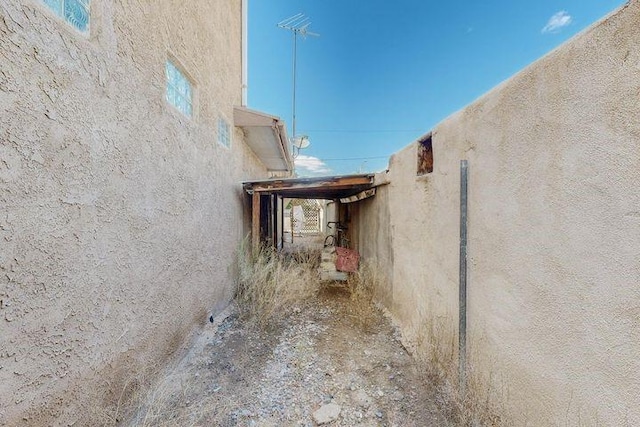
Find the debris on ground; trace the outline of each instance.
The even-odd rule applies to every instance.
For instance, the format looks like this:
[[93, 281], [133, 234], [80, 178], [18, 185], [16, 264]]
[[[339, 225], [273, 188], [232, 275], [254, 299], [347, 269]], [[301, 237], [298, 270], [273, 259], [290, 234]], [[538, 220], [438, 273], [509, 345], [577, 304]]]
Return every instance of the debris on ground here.
[[191, 352], [139, 404], [128, 425], [135, 426], [203, 425], [230, 426], [313, 426], [318, 425], [341, 426], [451, 426], [445, 411], [438, 407], [435, 388], [429, 386], [417, 364], [401, 345], [398, 333], [378, 310], [372, 325], [364, 329], [352, 317], [349, 293], [343, 288], [334, 287], [323, 291], [317, 299], [293, 310], [291, 315], [266, 329], [239, 319], [237, 315], [227, 313], [223, 320], [214, 322], [198, 339]]

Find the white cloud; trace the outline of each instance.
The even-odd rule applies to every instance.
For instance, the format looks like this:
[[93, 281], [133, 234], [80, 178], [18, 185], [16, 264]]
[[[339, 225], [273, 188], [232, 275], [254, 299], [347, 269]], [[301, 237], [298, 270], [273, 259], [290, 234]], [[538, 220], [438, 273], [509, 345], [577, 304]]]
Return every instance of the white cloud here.
[[558, 32], [563, 28], [567, 26], [572, 23], [572, 18], [567, 11], [560, 11], [551, 16], [546, 25], [542, 28], [541, 33], [554, 33]]
[[302, 174], [306, 173], [311, 174], [325, 174], [331, 172], [331, 169], [323, 161], [318, 158], [312, 156], [302, 155], [298, 155], [295, 160], [295, 165], [298, 172]]

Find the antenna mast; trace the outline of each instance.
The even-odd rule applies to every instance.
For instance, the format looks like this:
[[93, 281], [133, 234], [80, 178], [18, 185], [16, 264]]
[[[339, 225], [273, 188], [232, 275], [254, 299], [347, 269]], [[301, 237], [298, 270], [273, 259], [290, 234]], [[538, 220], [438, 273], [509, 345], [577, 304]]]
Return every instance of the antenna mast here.
[[296, 132], [296, 89], [297, 43], [297, 37], [299, 34], [306, 38], [306, 36], [311, 36], [318, 37], [319, 34], [311, 32], [308, 29], [311, 24], [310, 19], [302, 13], [298, 13], [278, 23], [277, 26], [290, 31], [293, 33], [293, 77], [292, 122], [292, 139], [294, 147], [294, 159], [299, 153], [300, 149], [305, 148], [309, 145], [308, 137], [303, 135], [298, 139]]

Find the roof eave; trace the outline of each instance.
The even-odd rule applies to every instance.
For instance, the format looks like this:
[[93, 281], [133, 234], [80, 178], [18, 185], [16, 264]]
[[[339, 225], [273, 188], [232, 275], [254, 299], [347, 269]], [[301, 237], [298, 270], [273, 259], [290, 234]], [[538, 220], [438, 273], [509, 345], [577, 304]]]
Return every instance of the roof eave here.
[[[269, 171], [282, 171], [289, 172], [293, 171], [293, 159], [290, 152], [285, 123], [278, 117], [244, 107], [236, 106], [234, 109], [234, 125], [245, 129], [246, 142]], [[267, 139], [257, 137], [257, 135], [264, 135], [266, 129], [271, 137]], [[264, 146], [265, 140], [269, 144], [268, 148]]]

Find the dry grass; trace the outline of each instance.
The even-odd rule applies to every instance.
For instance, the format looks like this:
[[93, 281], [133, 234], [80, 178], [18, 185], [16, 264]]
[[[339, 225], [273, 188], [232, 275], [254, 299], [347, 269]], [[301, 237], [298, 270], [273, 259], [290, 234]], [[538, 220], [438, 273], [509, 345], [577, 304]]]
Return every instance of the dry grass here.
[[370, 330], [379, 319], [379, 314], [375, 305], [376, 301], [377, 290], [381, 288], [382, 280], [382, 276], [375, 264], [364, 262], [356, 273], [350, 274], [347, 283], [350, 293], [350, 303], [349, 311], [356, 324], [364, 330]]
[[186, 371], [169, 375], [158, 383], [153, 384], [148, 392], [136, 396], [137, 406], [134, 416], [128, 425], [140, 427], [198, 426], [211, 420], [219, 419], [228, 412], [229, 404], [229, 398], [220, 395], [216, 400], [193, 392], [200, 389], [194, 383], [197, 379], [193, 372]]
[[[418, 326], [414, 328], [412, 344], [410, 349], [416, 359], [422, 363], [425, 387], [435, 387], [439, 394], [442, 406], [446, 408], [453, 426], [499, 426], [503, 424], [495, 414], [494, 401], [504, 396], [497, 396], [494, 390], [472, 372], [468, 376], [467, 388], [463, 396], [459, 392], [457, 382], [457, 334], [452, 328], [451, 316], [435, 317], [431, 315], [437, 310], [420, 310]], [[350, 313], [358, 325], [366, 331], [371, 329], [379, 317], [376, 301], [381, 290], [385, 288], [385, 278], [375, 262], [366, 262], [361, 264], [358, 272], [349, 276], [348, 287], [351, 293]]]
[[499, 426], [504, 425], [497, 415], [495, 403], [505, 396], [497, 396], [496, 390], [492, 389], [491, 380], [482, 379], [474, 373], [472, 367], [468, 367], [466, 388], [463, 393], [459, 389], [458, 380], [457, 336], [451, 316], [434, 317], [422, 312], [420, 318], [425, 319], [413, 332], [414, 336], [411, 350], [419, 361], [424, 362], [425, 383], [437, 388], [442, 407], [446, 408], [455, 426]]
[[245, 244], [239, 249], [237, 258], [238, 268], [238, 280], [235, 298], [242, 317], [247, 320], [254, 321], [261, 326], [266, 326], [289, 315], [296, 306], [316, 296], [320, 288], [320, 283], [317, 271], [320, 255], [319, 251], [299, 251], [293, 254], [280, 254], [268, 247], [263, 247], [254, 253]]

